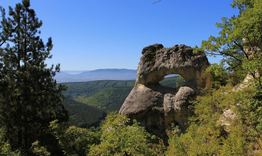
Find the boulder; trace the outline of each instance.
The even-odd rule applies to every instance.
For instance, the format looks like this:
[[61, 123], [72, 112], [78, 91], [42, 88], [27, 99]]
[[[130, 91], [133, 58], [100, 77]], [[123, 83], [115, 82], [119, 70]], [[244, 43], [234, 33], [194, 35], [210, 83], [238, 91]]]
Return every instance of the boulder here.
[[219, 124], [225, 128], [223, 129], [227, 132], [231, 131], [230, 130], [230, 128], [235, 121], [237, 116], [235, 112], [231, 109], [225, 109], [219, 119]]

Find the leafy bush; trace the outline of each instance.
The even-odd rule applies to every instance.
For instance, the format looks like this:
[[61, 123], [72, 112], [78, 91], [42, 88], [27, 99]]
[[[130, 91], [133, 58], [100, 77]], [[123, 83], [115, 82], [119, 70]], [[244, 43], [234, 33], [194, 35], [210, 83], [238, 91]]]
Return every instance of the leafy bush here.
[[37, 156], [51, 156], [51, 155], [50, 151], [49, 153], [46, 147], [42, 146], [41, 146], [39, 141], [34, 141], [36, 142], [33, 142], [31, 147], [32, 153], [36, 155]]
[[150, 134], [146, 132], [144, 128], [140, 126], [136, 121], [131, 121], [125, 116], [117, 114], [111, 114], [107, 116], [107, 117], [101, 128], [101, 143], [97, 145], [92, 146], [89, 153], [90, 156], [95, 156], [99, 155], [103, 156], [120, 155], [144, 155], [148, 156], [153, 155], [161, 155], [161, 153], [163, 146], [152, 143], [152, 140]]
[[213, 88], [217, 88], [222, 85], [223, 85], [223, 86], [227, 84], [228, 77], [228, 73], [227, 72], [224, 68], [222, 63], [220, 64], [213, 64], [206, 69], [206, 72], [211, 75], [212, 81], [212, 86]]
[[52, 123], [51, 121], [50, 127], [51, 131], [52, 131], [59, 141], [59, 143], [63, 150], [66, 155], [74, 156], [85, 156], [88, 152], [92, 144], [98, 144], [100, 135], [99, 132], [100, 131], [96, 132], [89, 129], [76, 127], [76, 126], [68, 126], [60, 124], [57, 123], [57, 121], [53, 121]]
[[13, 151], [12, 152], [11, 147], [7, 140], [5, 136], [5, 132], [1, 127], [0, 130], [0, 155], [7, 156], [20, 156], [20, 153], [17, 151]]
[[[176, 130], [170, 135], [169, 142], [169, 146], [167, 151], [167, 155], [224, 155], [226, 156], [253, 155], [256, 150], [256, 153], [262, 152], [261, 141], [261, 136], [262, 132], [260, 128], [262, 122], [261, 118], [262, 114], [261, 94], [258, 94], [259, 90], [252, 88], [237, 92], [233, 92], [231, 87], [226, 86], [205, 95], [197, 98], [195, 105], [194, 115], [190, 120], [190, 125], [184, 134]], [[228, 109], [232, 110], [237, 116], [227, 125], [221, 123], [221, 117], [223, 112]]]

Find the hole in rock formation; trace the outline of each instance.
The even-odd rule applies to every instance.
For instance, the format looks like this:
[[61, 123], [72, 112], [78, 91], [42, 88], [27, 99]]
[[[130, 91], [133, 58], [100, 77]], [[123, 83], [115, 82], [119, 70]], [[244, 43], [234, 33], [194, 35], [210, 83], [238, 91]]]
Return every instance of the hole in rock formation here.
[[169, 74], [165, 76], [163, 80], [159, 82], [160, 85], [165, 87], [169, 87], [174, 89], [178, 89], [180, 87], [185, 85], [185, 81], [183, 77], [178, 74]]

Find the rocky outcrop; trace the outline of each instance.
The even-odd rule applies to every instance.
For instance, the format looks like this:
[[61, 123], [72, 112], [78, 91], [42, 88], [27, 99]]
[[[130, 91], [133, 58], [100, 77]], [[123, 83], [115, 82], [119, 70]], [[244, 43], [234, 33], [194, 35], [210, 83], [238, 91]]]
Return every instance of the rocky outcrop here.
[[[134, 118], [138, 120], [150, 130], [156, 131], [156, 133], [164, 131], [166, 128], [170, 127], [172, 123], [178, 124], [182, 129], [186, 127], [187, 118], [190, 113], [190, 100], [198, 93], [201, 88], [206, 88], [210, 86], [209, 78], [204, 71], [210, 65], [204, 53], [200, 52], [194, 52], [191, 47], [184, 45], [176, 45], [171, 48], [165, 48], [160, 44], [156, 44], [144, 48], [142, 51], [142, 56], [138, 68], [136, 84], [124, 102], [119, 112]], [[185, 86], [176, 89], [162, 86], [158, 83], [168, 74], [178, 74], [183, 77], [186, 82]]]
[[151, 46], [145, 47], [142, 52], [142, 56], [139, 64], [138, 69], [137, 83], [145, 85], [155, 84], [162, 80], [166, 75], [171, 74], [178, 74], [182, 76], [186, 80], [190, 86], [195, 88], [198, 87], [206, 87], [207, 82], [204, 76], [202, 76], [204, 68], [205, 70], [209, 65], [208, 61], [204, 53], [200, 52], [196, 52], [194, 53], [192, 48], [188, 46], [184, 45], [176, 45], [171, 48], [165, 48], [160, 44], [156, 44]]
[[219, 124], [225, 128], [223, 129], [227, 132], [231, 131], [230, 130], [230, 125], [231, 127], [234, 122], [237, 116], [235, 112], [231, 109], [227, 109], [225, 110], [224, 110], [222, 115], [220, 116], [219, 120]]

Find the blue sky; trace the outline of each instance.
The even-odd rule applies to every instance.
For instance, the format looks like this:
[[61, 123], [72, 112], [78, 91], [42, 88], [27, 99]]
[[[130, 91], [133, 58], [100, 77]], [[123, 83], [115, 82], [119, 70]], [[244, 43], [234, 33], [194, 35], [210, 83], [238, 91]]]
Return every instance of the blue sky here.
[[[38, 17], [45, 23], [41, 29], [43, 38], [45, 39], [50, 36], [53, 38], [54, 48], [52, 52], [53, 56], [52, 60], [48, 61], [49, 64], [54, 64], [61, 63], [61, 70], [89, 70], [103, 68], [121, 68], [136, 69], [141, 55], [141, 49], [149, 44], [160, 43], [169, 48], [175, 44], [186, 44], [191, 46], [200, 45], [202, 40], [206, 39], [211, 35], [216, 35], [218, 30], [215, 26], [216, 22], [220, 21], [221, 17], [228, 17], [237, 12], [230, 7], [231, 0], [163, 0], [153, 5], [155, 0], [63, 0], [31, 0], [32, 7], [36, 10]], [[0, 0], [0, 5], [5, 7], [16, 3], [20, 0]], [[218, 62], [219, 58], [209, 58], [210, 62]]]

